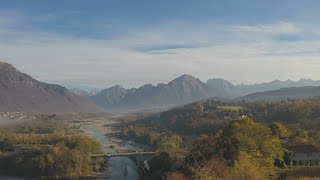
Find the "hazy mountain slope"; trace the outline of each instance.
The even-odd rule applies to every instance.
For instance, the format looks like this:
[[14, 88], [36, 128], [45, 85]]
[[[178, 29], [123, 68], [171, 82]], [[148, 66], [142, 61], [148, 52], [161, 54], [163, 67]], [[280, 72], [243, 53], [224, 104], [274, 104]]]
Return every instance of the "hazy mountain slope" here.
[[89, 100], [87, 98], [79, 96], [71, 92], [65, 88], [58, 85], [48, 84], [40, 82], [34, 79], [28, 75], [20, 72], [15, 68], [11, 65], [0, 61], [0, 112], [9, 111], [43, 112], [61, 113], [62, 112], [101, 112], [101, 109]]
[[68, 90], [72, 91], [71, 92], [80, 96], [84, 96], [87, 97], [95, 95], [100, 92], [100, 91], [96, 89], [89, 91], [84, 90], [79, 88], [73, 88]]
[[149, 85], [145, 85], [139, 88], [134, 88], [126, 90], [120, 86], [117, 86], [103, 90], [95, 96], [91, 96], [91, 100], [92, 100], [101, 106], [107, 109], [122, 111], [125, 110], [131, 110], [154, 109], [159, 108], [172, 107], [178, 105], [212, 97], [215, 94], [211, 91], [210, 87], [196, 78], [188, 75], [183, 75], [166, 84], [158, 84], [157, 86]]
[[311, 98], [320, 96], [320, 87], [316, 87], [309, 86], [305, 87], [298, 87], [284, 88], [277, 90], [261, 92], [259, 92], [248, 95], [235, 99], [237, 101], [243, 100], [250, 101], [279, 101], [289, 99], [287, 98], [294, 99], [300, 99]]
[[189, 75], [183, 75], [166, 84], [161, 83], [156, 86], [148, 84], [139, 88], [125, 89], [119, 85], [103, 90], [96, 95], [90, 97], [95, 103], [104, 108], [113, 111], [117, 111], [157, 109], [163, 109], [181, 105], [205, 99], [231, 99], [244, 96], [252, 93], [279, 89], [289, 87], [312, 86], [320, 86], [320, 81], [317, 81], [302, 79], [296, 82], [290, 80], [286, 81], [281, 81], [277, 80], [267, 83], [248, 85], [235, 85], [223, 79], [210, 79], [205, 83], [194, 77]]
[[287, 80], [285, 81], [275, 80], [270, 82], [258, 84], [247, 85], [243, 84], [235, 85], [225, 80], [221, 79], [209, 79], [207, 82], [208, 86], [210, 86], [215, 93], [218, 94], [218, 97], [227, 98], [234, 98], [239, 97], [258, 92], [260, 92], [276, 90], [283, 88], [297, 87], [312, 86], [320, 86], [320, 81], [315, 81], [308, 79], [301, 79], [298, 81]]
[[78, 88], [74, 88], [69, 90], [71, 91], [71, 92], [77, 95], [82, 96], [90, 96], [90, 93], [84, 90]]
[[217, 78], [213, 78], [215, 79], [210, 79], [207, 81], [207, 85], [216, 93], [218, 97], [223, 98], [231, 98], [240, 96], [240, 94], [236, 88], [233, 84], [223, 79]]
[[259, 92], [269, 91], [276, 90], [283, 88], [297, 87], [310, 86], [320, 86], [320, 81], [315, 81], [308, 79], [300, 79], [299, 81], [295, 81], [289, 80], [285, 81], [275, 80], [271, 82], [258, 84], [249, 85], [245, 85], [241, 84], [242, 85], [236, 85], [235, 88], [238, 94], [244, 96], [242, 95], [247, 95], [252, 93]]
[[101, 91], [97, 89], [94, 89], [89, 92], [90, 96], [92, 96], [97, 94]]
[[90, 97], [92, 101], [99, 105], [99, 106], [107, 108], [112, 108], [113, 105], [118, 105], [122, 100], [122, 99], [126, 93], [126, 89], [118, 85], [115, 86], [104, 90], [103, 90], [95, 95]]

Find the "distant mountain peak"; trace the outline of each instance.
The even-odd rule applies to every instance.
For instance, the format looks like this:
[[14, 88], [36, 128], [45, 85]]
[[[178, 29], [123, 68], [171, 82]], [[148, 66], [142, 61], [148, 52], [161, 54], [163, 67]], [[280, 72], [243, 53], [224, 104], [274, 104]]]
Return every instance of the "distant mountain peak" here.
[[281, 83], [282, 81], [278, 79], [274, 80], [269, 83]]
[[202, 81], [195, 77], [187, 74], [185, 74], [183, 75], [178, 77], [174, 79], [168, 83], [170, 85], [178, 83], [178, 84], [185, 83], [190, 84], [199, 83], [203, 83]]
[[220, 97], [226, 98], [227, 97], [234, 97], [236, 93], [235, 90], [235, 86], [231, 83], [230, 82], [220, 78], [215, 78], [207, 80], [207, 84], [212, 90], [214, 92]]
[[116, 85], [109, 88], [110, 89], [126, 89], [122, 86], [120, 85]]
[[287, 82], [294, 83], [294, 81], [290, 79], [288, 79], [284, 82]]
[[228, 81], [221, 78], [215, 78], [207, 80], [207, 84], [211, 84], [214, 85], [212, 84], [217, 85], [226, 86], [230, 86], [230, 87], [234, 86], [233, 84]]
[[303, 78], [301, 78], [297, 81], [300, 82], [313, 82], [315, 80]]
[[154, 88], [156, 87], [151, 84], [146, 84], [137, 89], [145, 89]]
[[126, 89], [120, 85], [117, 85], [113, 86], [109, 88], [103, 90], [98, 93], [99, 95], [99, 93], [104, 94], [108, 94], [112, 93], [113, 95], [113, 93], [117, 94], [126, 92]]
[[5, 65], [10, 65], [13, 66], [11, 64], [1, 61], [0, 62], [0, 66]]
[[186, 80], [195, 79], [199, 79], [195, 77], [187, 74], [184, 74], [180, 76], [175, 79], [176, 80]]
[[0, 60], [0, 71], [9, 70], [14, 71], [18, 71], [14, 66], [8, 63], [2, 62]]

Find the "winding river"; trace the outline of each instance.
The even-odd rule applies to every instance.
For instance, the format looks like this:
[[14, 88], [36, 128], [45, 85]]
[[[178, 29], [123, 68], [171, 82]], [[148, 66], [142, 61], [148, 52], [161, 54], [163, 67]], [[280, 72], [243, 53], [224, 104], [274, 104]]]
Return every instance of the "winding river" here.
[[[107, 167], [97, 179], [119, 180], [137, 180], [139, 179], [138, 168], [136, 164], [129, 158], [127, 157], [113, 157], [108, 160]], [[82, 131], [91, 132], [94, 138], [99, 142], [100, 142], [103, 147], [105, 152], [110, 153], [116, 153], [116, 151], [108, 146], [109, 143], [105, 135], [98, 129], [93, 126], [89, 125], [87, 125], [80, 128]]]

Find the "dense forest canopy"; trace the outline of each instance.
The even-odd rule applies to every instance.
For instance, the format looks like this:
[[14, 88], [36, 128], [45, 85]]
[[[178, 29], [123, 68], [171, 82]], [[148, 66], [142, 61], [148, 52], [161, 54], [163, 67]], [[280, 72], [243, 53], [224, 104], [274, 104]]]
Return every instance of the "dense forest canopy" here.
[[44, 117], [37, 120], [28, 121], [13, 127], [0, 127], [0, 168], [2, 172], [11, 175], [17, 175], [34, 177], [71, 178], [90, 176], [94, 171], [99, 171], [99, 170], [103, 164], [103, 159], [91, 159], [90, 154], [103, 152], [101, 145], [99, 143], [88, 137], [71, 132], [66, 122], [61, 121], [54, 116]]
[[127, 127], [149, 127], [152, 129], [161, 129], [161, 131], [170, 131], [186, 135], [196, 135], [210, 133], [228, 125], [231, 120], [237, 119], [243, 117], [250, 117], [256, 121], [264, 123], [280, 122], [288, 124], [293, 124], [298, 123], [304, 126], [308, 126], [307, 124], [313, 123], [314, 125], [319, 124], [320, 112], [320, 98], [315, 99], [301, 100], [290, 100], [278, 102], [228, 102], [210, 101], [199, 103], [190, 104], [183, 107], [174, 109], [157, 114], [146, 118], [140, 119], [133, 123], [129, 123]]
[[[151, 166], [155, 166], [157, 170], [150, 175], [146, 175], [146, 179], [151, 178], [163, 177], [167, 179], [172, 179], [176, 178], [187, 179], [266, 179], [292, 175], [301, 173], [302, 176], [314, 174], [318, 177], [320, 173], [313, 173], [314, 170], [310, 169], [301, 171], [287, 172], [283, 167], [292, 165], [291, 158], [292, 154], [288, 151], [288, 147], [299, 144], [311, 144], [320, 147], [320, 98], [315, 99], [299, 100], [290, 100], [278, 102], [230, 102], [208, 101], [195, 103], [167, 111], [134, 121], [127, 122], [123, 122], [122, 127], [121, 136], [127, 138], [154, 146], [157, 150], [158, 154], [151, 162]], [[290, 140], [284, 144], [283, 138], [289, 138]]]

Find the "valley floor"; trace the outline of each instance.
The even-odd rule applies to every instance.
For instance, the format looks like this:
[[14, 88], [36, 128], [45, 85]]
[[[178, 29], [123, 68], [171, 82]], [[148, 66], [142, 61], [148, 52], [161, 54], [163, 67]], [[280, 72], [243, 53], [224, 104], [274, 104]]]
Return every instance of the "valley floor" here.
[[[108, 140], [108, 144], [110, 148], [114, 149], [117, 152], [125, 152], [140, 151], [138, 152], [145, 151], [150, 151], [151, 147], [148, 145], [138, 143], [131, 141], [126, 140], [119, 138], [120, 128], [120, 124], [118, 120], [119, 119], [121, 118], [121, 115], [111, 115], [110, 117], [102, 118], [96, 118], [84, 119], [83, 122], [78, 123], [74, 123], [74, 125], [79, 126], [92, 126], [94, 127], [104, 134]], [[86, 135], [91, 137], [93, 136], [92, 132], [85, 131], [81, 132]]]
[[[87, 119], [82, 119], [71, 125], [78, 128], [82, 134], [93, 138], [99, 142], [102, 146], [105, 152], [108, 153], [113, 154], [131, 152], [142, 152], [148, 150], [149, 152], [150, 147], [146, 145], [135, 143], [131, 141], [126, 140], [119, 138], [120, 127], [119, 118], [122, 116], [109, 115], [111, 116], [101, 117], [95, 118], [91, 117]], [[92, 176], [93, 179], [105, 179], [114, 180], [123, 179], [132, 180], [136, 180], [140, 179], [139, 168], [135, 161], [129, 157], [114, 157], [109, 159], [108, 157], [106, 166], [103, 171]]]

